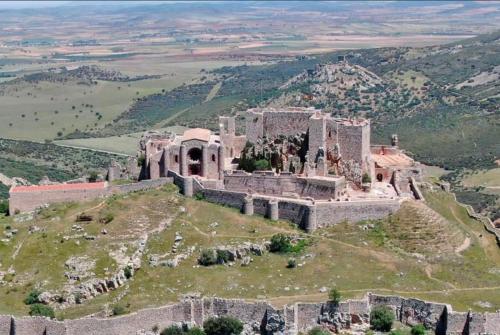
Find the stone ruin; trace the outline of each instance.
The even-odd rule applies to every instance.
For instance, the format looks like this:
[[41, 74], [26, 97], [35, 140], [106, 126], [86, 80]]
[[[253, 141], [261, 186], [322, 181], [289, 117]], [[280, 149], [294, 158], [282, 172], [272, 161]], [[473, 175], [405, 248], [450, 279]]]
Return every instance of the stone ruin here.
[[88, 317], [71, 320], [57, 321], [41, 317], [16, 317], [0, 314], [0, 334], [19, 335], [120, 335], [153, 334], [152, 329], [157, 326], [160, 330], [171, 325], [202, 326], [204, 321], [210, 317], [227, 315], [240, 319], [244, 324], [243, 335], [293, 335], [306, 332], [317, 326], [335, 333], [364, 334], [370, 327], [370, 312], [376, 306], [387, 306], [394, 314], [396, 320], [408, 326], [423, 324], [429, 331], [439, 335], [486, 335], [500, 335], [500, 312], [492, 313], [454, 312], [449, 305], [402, 297], [367, 294], [364, 298], [357, 300], [347, 300], [336, 304], [331, 302], [305, 303], [294, 303], [277, 308], [264, 301], [249, 302], [241, 300], [214, 298], [187, 297], [178, 303], [156, 308], [146, 309], [126, 315], [110, 318]]

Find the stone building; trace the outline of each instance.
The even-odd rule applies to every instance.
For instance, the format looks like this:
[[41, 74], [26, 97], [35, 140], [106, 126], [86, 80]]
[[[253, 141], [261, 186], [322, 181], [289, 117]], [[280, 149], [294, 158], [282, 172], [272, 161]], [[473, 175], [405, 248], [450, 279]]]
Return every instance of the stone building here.
[[220, 134], [214, 134], [208, 129], [195, 128], [186, 130], [182, 135], [171, 134], [162, 134], [155, 132], [147, 132], [141, 140], [140, 147], [143, 164], [143, 170], [141, 174], [143, 179], [155, 179], [166, 176], [169, 170], [183, 176], [197, 176], [206, 179], [221, 179], [225, 165], [238, 155], [245, 142], [245, 137], [235, 136], [235, 123], [233, 117], [220, 117]]
[[[411, 196], [410, 178], [419, 178], [421, 172], [417, 164], [397, 147], [397, 137], [393, 138], [394, 145], [387, 148], [380, 146], [372, 146], [370, 142], [370, 121], [362, 118], [352, 119], [334, 117], [317, 109], [291, 107], [280, 109], [251, 109], [246, 112], [245, 135], [236, 135], [235, 117], [219, 117], [219, 133], [199, 128], [186, 130], [182, 135], [147, 132], [140, 141], [140, 155], [142, 162], [142, 179], [155, 179], [172, 175], [193, 178], [203, 187], [213, 188], [222, 190], [296, 199], [338, 200], [342, 197], [345, 201], [379, 199], [392, 199], [399, 196]], [[238, 170], [244, 167], [241, 163], [249, 157], [252, 161], [263, 160], [271, 164], [271, 171], [255, 171], [251, 173]]]

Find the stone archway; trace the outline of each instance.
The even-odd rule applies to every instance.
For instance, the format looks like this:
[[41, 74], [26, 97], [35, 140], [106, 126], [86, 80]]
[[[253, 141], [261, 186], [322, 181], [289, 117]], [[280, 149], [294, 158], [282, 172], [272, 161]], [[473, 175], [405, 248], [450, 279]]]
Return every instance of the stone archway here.
[[201, 175], [202, 151], [200, 148], [195, 147], [190, 149], [187, 153], [188, 165], [188, 175]]

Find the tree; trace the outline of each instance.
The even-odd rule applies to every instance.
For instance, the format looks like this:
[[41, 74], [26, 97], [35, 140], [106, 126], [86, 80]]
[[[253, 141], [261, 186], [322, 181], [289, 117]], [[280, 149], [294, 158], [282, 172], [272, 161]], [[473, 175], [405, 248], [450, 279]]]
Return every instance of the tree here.
[[200, 265], [207, 266], [213, 265], [217, 263], [217, 255], [214, 249], [206, 249], [204, 251], [203, 249], [198, 260], [198, 262]]
[[242, 322], [235, 318], [227, 316], [224, 316], [216, 318], [211, 318], [205, 321], [203, 325], [204, 330], [207, 335], [238, 335], [242, 332], [243, 328]]
[[369, 173], [364, 173], [362, 177], [362, 183], [371, 183], [371, 177], [367, 174]]
[[264, 159], [260, 159], [260, 160], [255, 161], [255, 170], [268, 170], [270, 169], [270, 165], [268, 160]]
[[424, 335], [426, 334], [426, 330], [424, 326], [425, 325], [419, 324], [418, 325], [414, 325], [411, 329], [411, 335]]
[[190, 328], [186, 333], [188, 335], [205, 335], [205, 333], [202, 329], [197, 327], [192, 327], [194, 328]]
[[40, 303], [39, 296], [42, 293], [38, 290], [34, 289], [30, 291], [27, 296], [24, 300], [24, 302], [26, 305], [30, 305], [38, 303]]
[[334, 287], [330, 289], [329, 294], [329, 300], [333, 303], [338, 305], [340, 302], [342, 297], [340, 291], [335, 287]]
[[370, 324], [373, 329], [379, 331], [389, 332], [395, 319], [393, 311], [389, 307], [383, 306], [377, 306], [373, 308], [370, 314]]
[[0, 201], [0, 216], [1, 214], [8, 215], [9, 211], [9, 208], [8, 201]]
[[172, 325], [161, 331], [160, 335], [184, 335], [184, 331], [179, 326], [175, 325]]
[[97, 181], [98, 177], [99, 177], [97, 172], [95, 171], [91, 171], [89, 174], [89, 179], [88, 177], [89, 182], [93, 183]]
[[49, 306], [44, 305], [39, 303], [37, 303], [30, 305], [30, 307], [29, 316], [43, 316], [51, 318], [55, 318], [55, 314], [53, 309]]
[[271, 239], [270, 250], [272, 252], [283, 253], [288, 252], [291, 248], [291, 246], [290, 237], [284, 234], [280, 233], [273, 235]]
[[322, 327], [313, 327], [308, 333], [308, 335], [330, 335], [330, 332], [321, 328]]

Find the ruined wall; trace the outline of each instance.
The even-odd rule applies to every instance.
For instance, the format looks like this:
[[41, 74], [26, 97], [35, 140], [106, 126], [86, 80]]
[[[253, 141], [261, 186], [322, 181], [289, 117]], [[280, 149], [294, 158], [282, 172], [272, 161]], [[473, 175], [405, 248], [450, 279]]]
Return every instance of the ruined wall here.
[[233, 191], [244, 192], [252, 194], [258, 194], [289, 197], [310, 197], [316, 199], [335, 199], [345, 184], [345, 178], [332, 179], [310, 178], [302, 178], [290, 173], [282, 173], [277, 175], [272, 172], [255, 172], [251, 174], [241, 171], [233, 171], [233, 173], [224, 175], [224, 185], [225, 189]]
[[376, 219], [384, 218], [388, 215], [397, 211], [400, 207], [400, 202], [396, 200], [373, 200], [369, 201], [350, 201], [316, 202], [317, 227], [327, 227], [339, 223], [343, 221], [356, 222], [363, 220]]
[[168, 184], [173, 183], [173, 178], [163, 177], [158, 179], [152, 180], [143, 180], [136, 183], [125, 184], [119, 185], [115, 185], [109, 186], [109, 193], [126, 193], [157, 188], [164, 185]]
[[73, 201], [78, 202], [87, 201], [117, 193], [125, 193], [156, 188], [169, 183], [173, 182], [172, 178], [160, 178], [152, 180], [144, 180], [134, 183], [119, 185], [108, 185], [103, 188], [97, 189], [65, 190], [49, 190], [41, 191], [19, 192], [14, 192], [10, 193], [9, 202], [9, 208], [12, 216], [17, 212], [30, 212], [47, 204], [71, 202]]
[[335, 306], [327, 302], [321, 303], [297, 303], [277, 309], [265, 301], [249, 302], [242, 300], [215, 298], [193, 299], [157, 308], [146, 309], [123, 316], [103, 319], [92, 317], [71, 320], [57, 321], [41, 317], [22, 317], [0, 316], [0, 334], [17, 335], [132, 335], [144, 331], [150, 331], [155, 325], [162, 329], [177, 322], [191, 322], [200, 327], [209, 317], [229, 315], [239, 319], [246, 324], [265, 327], [271, 324], [285, 334], [296, 334], [320, 325], [331, 327], [336, 316], [343, 316], [345, 322], [341, 324], [341, 329], [349, 329], [354, 323], [368, 328], [370, 311], [373, 307], [381, 305], [391, 307], [398, 321], [411, 326], [420, 322], [437, 334], [500, 335], [500, 313], [469, 313], [453, 312], [450, 305], [423, 301], [416, 299], [368, 294], [365, 298], [358, 300], [346, 300]]
[[343, 161], [352, 160], [359, 164], [365, 173], [369, 167], [366, 165], [366, 161], [370, 156], [370, 127], [368, 122], [366, 120], [366, 124], [364, 123], [360, 125], [352, 125], [341, 122], [338, 123], [338, 141]]
[[78, 202], [90, 200], [110, 194], [108, 188], [99, 188], [101, 189], [63, 190], [51, 190], [41, 191], [19, 192], [11, 192], [9, 195], [9, 209], [12, 215], [18, 212], [29, 212], [47, 204], [69, 202], [73, 201]]

